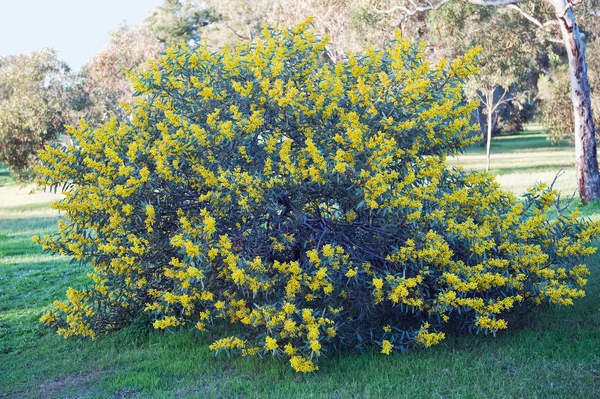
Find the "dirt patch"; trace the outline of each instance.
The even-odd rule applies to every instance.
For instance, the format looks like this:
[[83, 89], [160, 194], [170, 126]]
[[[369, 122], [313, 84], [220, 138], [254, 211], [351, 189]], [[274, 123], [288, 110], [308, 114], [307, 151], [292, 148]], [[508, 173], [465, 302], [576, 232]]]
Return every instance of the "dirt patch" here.
[[39, 385], [39, 397], [43, 399], [47, 399], [63, 397], [62, 393], [66, 390], [72, 388], [80, 388], [100, 379], [105, 374], [101, 372], [98, 371], [87, 374], [70, 373], [52, 380], [45, 381]]
[[141, 393], [141, 390], [134, 388], [129, 388], [125, 387], [127, 388], [123, 388], [117, 392], [114, 398], [117, 399], [132, 399], [139, 398]]

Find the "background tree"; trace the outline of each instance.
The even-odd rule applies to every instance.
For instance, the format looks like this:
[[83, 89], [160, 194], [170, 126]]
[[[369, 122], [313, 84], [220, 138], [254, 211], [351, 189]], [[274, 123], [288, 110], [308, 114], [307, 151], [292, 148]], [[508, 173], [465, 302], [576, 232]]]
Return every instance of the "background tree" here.
[[[567, 62], [567, 56], [562, 46], [555, 45], [549, 50], [551, 62], [546, 75], [540, 80], [539, 89], [541, 101], [539, 110], [542, 123], [548, 130], [550, 139], [555, 142], [567, 139], [573, 140], [574, 132], [573, 128], [574, 122], [572, 113], [568, 107], [571, 101], [569, 88], [569, 74]], [[586, 40], [588, 68], [588, 77], [590, 85], [591, 105], [594, 118], [594, 127], [600, 123], [600, 31], [599, 25], [600, 17], [594, 14], [590, 8], [579, 7], [576, 17], [581, 21], [582, 29], [586, 34]], [[596, 139], [598, 140], [599, 134], [596, 130]]]
[[125, 117], [119, 102], [131, 102], [133, 90], [128, 80], [125, 76], [125, 71], [132, 69], [138, 69], [144, 66], [147, 60], [156, 58], [162, 50], [163, 46], [150, 30], [144, 27], [134, 28], [123, 27], [112, 35], [111, 43], [94, 57], [90, 62], [83, 67], [81, 74], [82, 88], [85, 93], [87, 105], [84, 115], [89, 124], [95, 126], [108, 120], [114, 116], [121, 118]]
[[348, 52], [363, 53], [366, 45], [381, 47], [392, 38], [393, 29], [385, 31], [374, 27], [368, 17], [362, 14], [362, 0], [334, 0], [330, 1], [318, 0], [297, 1], [289, 0], [275, 0], [271, 1], [259, 0], [250, 2], [246, 0], [208, 0], [207, 3], [214, 13], [221, 16], [221, 20], [206, 27], [208, 43], [215, 48], [221, 47], [225, 43], [234, 43], [240, 39], [252, 40], [259, 34], [264, 24], [274, 25], [279, 24], [286, 26], [294, 25], [310, 17], [315, 17], [311, 25], [321, 37], [328, 36], [328, 42], [325, 55], [328, 61], [333, 62], [340, 61]]
[[[545, 0], [538, 2], [531, 0], [463, 0], [469, 3], [482, 6], [495, 6], [508, 7], [519, 13], [523, 19], [523, 23], [532, 23], [542, 31], [551, 30], [557, 27], [561, 36], [561, 41], [564, 46], [568, 61], [571, 90], [572, 106], [574, 113], [574, 129], [577, 177], [580, 197], [583, 204], [600, 199], [600, 174], [597, 160], [595, 130], [592, 114], [589, 83], [587, 75], [587, 65], [585, 57], [585, 47], [584, 36], [581, 32], [576, 22], [572, 8], [574, 4], [566, 0]], [[399, 20], [405, 19], [409, 16], [439, 9], [449, 3], [451, 0], [440, 0], [434, 4], [430, 1], [420, 4], [413, 0], [400, 3], [396, 0], [387, 3], [387, 9], [381, 12], [392, 14], [397, 12]], [[546, 19], [547, 15], [552, 15], [551, 19]], [[558, 41], [552, 38], [549, 40]], [[542, 18], [537, 17], [542, 14]]]
[[31, 167], [36, 162], [36, 152], [64, 132], [64, 125], [69, 119], [70, 110], [69, 103], [71, 76], [68, 66], [57, 58], [56, 53], [52, 50], [43, 50], [24, 55], [11, 56], [0, 59], [0, 163], [6, 163], [17, 178], [21, 180], [25, 179], [31, 174]]
[[219, 19], [206, 4], [191, 0], [165, 0], [164, 4], [158, 7], [145, 21], [147, 26], [162, 44], [173, 42], [179, 43], [181, 41], [194, 46], [200, 44], [200, 34], [201, 28]]
[[[492, 134], [496, 129], [504, 108], [522, 109], [533, 95], [538, 67], [538, 60], [541, 56], [539, 43], [533, 29], [524, 29], [519, 16], [509, 10], [496, 8], [485, 8], [457, 3], [450, 5], [435, 18], [435, 23], [430, 23], [431, 29], [430, 38], [436, 47], [449, 49], [443, 53], [451, 52], [451, 56], [463, 53], [476, 46], [482, 49], [479, 54], [480, 72], [469, 81], [465, 88], [467, 96], [480, 99], [481, 106], [478, 111], [486, 115], [485, 121], [478, 117], [486, 144], [487, 161], [486, 170], [490, 167], [491, 142]], [[519, 112], [507, 112], [506, 116], [513, 117]], [[519, 32], [518, 36], [513, 32]]]

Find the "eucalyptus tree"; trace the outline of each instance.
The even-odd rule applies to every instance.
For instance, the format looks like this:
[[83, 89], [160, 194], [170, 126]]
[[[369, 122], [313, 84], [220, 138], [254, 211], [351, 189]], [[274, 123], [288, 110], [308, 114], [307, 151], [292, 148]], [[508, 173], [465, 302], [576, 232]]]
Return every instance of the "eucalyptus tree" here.
[[83, 90], [87, 97], [87, 104], [81, 116], [85, 117], [90, 125], [95, 126], [108, 121], [114, 116], [122, 119], [126, 117], [120, 105], [121, 102], [132, 102], [133, 90], [129, 81], [126, 77], [126, 71], [132, 68], [138, 69], [144, 66], [148, 60], [158, 57], [164, 47], [156, 37], [145, 27], [131, 28], [123, 27], [116, 32], [112, 34], [111, 43], [94, 56], [83, 68], [80, 74]]
[[[548, 131], [550, 138], [555, 142], [559, 142], [565, 139], [573, 139], [573, 114], [567, 107], [571, 102], [570, 93], [568, 89], [569, 77], [568, 65], [566, 61], [567, 56], [563, 48], [556, 46], [550, 51], [548, 74], [541, 79], [539, 83], [540, 113], [542, 122]], [[576, 17], [586, 35], [586, 55], [588, 67], [588, 77], [591, 95], [591, 105], [594, 118], [594, 124], [597, 128], [600, 121], [600, 16], [595, 14], [588, 8], [578, 8]], [[600, 132], [596, 129], [596, 141], [600, 136]]]
[[144, 21], [147, 26], [162, 43], [166, 44], [172, 42], [178, 43], [182, 41], [187, 44], [196, 45], [200, 43], [201, 28], [219, 19], [205, 3], [192, 0], [165, 0], [163, 4], [155, 9]]
[[64, 125], [69, 119], [69, 88], [72, 76], [68, 65], [58, 59], [55, 50], [43, 50], [26, 54], [0, 57], [0, 163], [6, 163], [19, 180], [30, 178], [32, 167], [37, 161], [37, 151], [64, 132]]
[[[574, 122], [574, 134], [576, 154], [576, 167], [580, 198], [583, 204], [600, 199], [600, 175], [597, 157], [595, 131], [590, 96], [590, 87], [587, 74], [584, 34], [580, 30], [574, 16], [573, 7], [582, 1], [573, 2], [566, 0], [461, 0], [474, 5], [492, 7], [506, 7], [520, 14], [523, 19], [523, 23], [531, 23], [544, 35], [555, 32], [560, 34], [560, 40], [549, 36], [547, 40], [561, 43], [564, 47], [567, 55], [569, 71]], [[396, 15], [399, 22], [416, 15], [440, 9], [456, 0], [426, 0], [422, 4], [417, 0], [410, 0], [400, 3], [396, 0], [387, 0], [379, 1], [375, 0], [370, 3], [370, 7], [381, 15]]]
[[[490, 169], [491, 141], [492, 135], [502, 117], [515, 117], [509, 110], [521, 110], [534, 96], [539, 67], [544, 60], [544, 50], [534, 29], [523, 25], [519, 16], [508, 10], [500, 8], [484, 8], [462, 3], [455, 3], [448, 5], [428, 21], [428, 38], [434, 50], [446, 56], [456, 57], [474, 47], [479, 47], [480, 51], [478, 55], [480, 71], [476, 76], [471, 77], [465, 86], [465, 91], [468, 96], [479, 100], [481, 105], [477, 112], [477, 119], [486, 142], [486, 151], [487, 155], [486, 170]], [[480, 112], [486, 115], [485, 120], [481, 120]]]

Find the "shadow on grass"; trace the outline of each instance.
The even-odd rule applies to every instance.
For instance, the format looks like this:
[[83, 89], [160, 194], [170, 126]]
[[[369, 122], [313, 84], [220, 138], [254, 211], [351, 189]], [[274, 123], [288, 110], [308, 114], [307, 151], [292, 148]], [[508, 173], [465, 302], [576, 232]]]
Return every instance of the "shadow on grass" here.
[[[565, 140], [558, 143], [554, 143], [547, 139], [547, 135], [538, 130], [520, 132], [514, 135], [500, 136], [493, 137], [491, 147], [492, 154], [499, 153], [508, 153], [524, 151], [530, 152], [541, 151], [549, 151], [574, 148], [574, 145]], [[482, 143], [474, 144], [466, 149], [465, 155], [478, 155], [486, 153], [485, 143], [483, 140]]]
[[9, 170], [7, 166], [5, 165], [0, 165], [0, 187], [2, 187], [16, 184], [16, 183]]
[[25, 213], [38, 210], [44, 210], [55, 211], [50, 208], [51, 201], [47, 201], [49, 202], [34, 203], [22, 205], [6, 206], [0, 207], [0, 212], [5, 213]]
[[558, 173], [562, 168], [562, 170], [574, 167], [572, 163], [565, 164], [564, 162], [560, 164], [549, 164], [530, 166], [521, 166], [505, 168], [497, 169], [492, 168], [490, 171], [491, 174], [498, 175], [505, 175], [517, 173], [547, 172], [554, 172]]

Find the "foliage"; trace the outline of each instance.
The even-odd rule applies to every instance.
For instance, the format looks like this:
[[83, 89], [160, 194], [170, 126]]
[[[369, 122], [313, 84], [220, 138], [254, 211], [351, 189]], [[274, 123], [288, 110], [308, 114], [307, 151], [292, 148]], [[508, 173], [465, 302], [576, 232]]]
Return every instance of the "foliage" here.
[[126, 72], [133, 68], [140, 68], [144, 66], [147, 60], [157, 58], [163, 49], [162, 45], [147, 28], [131, 28], [123, 27], [112, 35], [111, 44], [94, 56], [90, 62], [84, 66], [81, 74], [82, 90], [87, 98], [87, 106], [84, 110], [84, 116], [90, 125], [95, 126], [109, 121], [112, 117], [117, 116], [120, 120], [126, 116], [120, 105], [121, 102], [132, 102], [133, 89], [126, 77]]
[[69, 106], [68, 96], [70, 75], [67, 65], [58, 60], [54, 51], [46, 50], [24, 55], [11, 56], [0, 59], [0, 163], [6, 163], [19, 180], [27, 178], [36, 159], [36, 153], [46, 144], [57, 138], [64, 130], [63, 124], [68, 122]]
[[[542, 123], [548, 130], [548, 137], [555, 143], [565, 139], [573, 139], [573, 132], [574, 121], [568, 69], [566, 63], [566, 56], [563, 49], [550, 53], [551, 67], [548, 74], [541, 79], [538, 85], [541, 101], [539, 112]], [[582, 21], [588, 37], [586, 44], [586, 55], [588, 66], [588, 76], [591, 92], [591, 102], [594, 124], [597, 130], [600, 125], [600, 29], [598, 25], [600, 18], [582, 12], [578, 16]], [[600, 136], [597, 131], [596, 136], [597, 141]]]
[[542, 124], [547, 128], [548, 133], [548, 137], [552, 142], [557, 143], [565, 139], [573, 139], [573, 112], [571, 96], [569, 85], [569, 73], [563, 68], [556, 70], [552, 75], [552, 80], [547, 76], [541, 76], [538, 83], [541, 103], [540, 101], [539, 113]]
[[477, 104], [463, 102], [461, 82], [476, 71], [471, 65], [475, 51], [451, 62], [445, 60], [433, 67], [425, 59], [424, 48], [398, 36], [390, 48], [330, 66], [318, 63], [326, 44], [301, 25], [291, 30], [265, 30], [261, 39], [211, 53], [205, 48], [174, 47], [133, 80], [138, 95], [129, 122], [111, 122], [94, 131], [83, 124], [71, 130], [81, 147], [48, 148], [41, 153], [46, 185], [63, 188], [66, 198], [55, 205], [68, 219], [59, 223], [60, 234], [36, 239], [46, 250], [74, 257], [92, 265], [94, 285], [84, 290], [68, 289], [67, 298], [41, 319], [63, 335], [92, 337], [124, 326], [144, 312], [151, 317], [156, 330], [193, 325], [201, 331], [224, 323], [240, 333], [213, 342], [212, 350], [287, 357], [296, 372], [316, 371], [319, 356], [337, 350], [377, 346], [385, 354], [412, 347], [427, 347], [440, 342], [450, 330], [494, 333], [507, 327], [507, 311], [522, 304], [549, 302], [567, 305], [582, 295], [587, 271], [582, 259], [595, 251], [587, 245], [600, 226], [579, 221], [576, 214], [552, 221], [542, 212], [551, 205], [556, 193], [538, 186], [519, 203], [511, 193], [502, 191], [489, 175], [446, 168], [445, 157], [475, 140], [468, 118]]
[[[528, 22], [523, 24], [523, 17], [512, 9], [496, 8], [488, 8], [455, 2], [440, 9], [430, 23], [435, 44], [452, 51], [450, 54], [460, 54], [475, 46], [481, 46], [482, 50], [478, 56], [480, 64], [480, 73], [470, 79], [466, 87], [466, 96], [480, 99], [482, 105], [481, 112], [485, 114], [492, 112], [492, 131], [499, 125], [511, 128], [510, 124], [514, 119], [519, 120], [519, 112], [531, 99], [535, 91], [542, 50], [533, 25]], [[480, 117], [480, 125], [483, 132], [487, 129], [487, 118]]]
[[165, 0], [164, 4], [160, 6], [146, 19], [145, 23], [153, 34], [164, 44], [184, 42], [187, 44], [199, 45], [200, 41], [200, 30], [202, 27], [218, 20], [218, 19], [208, 7], [201, 5], [196, 1], [190, 0], [184, 0], [183, 4], [180, 0]]

